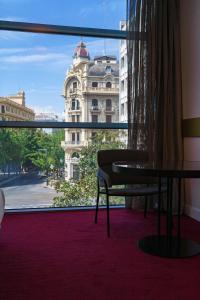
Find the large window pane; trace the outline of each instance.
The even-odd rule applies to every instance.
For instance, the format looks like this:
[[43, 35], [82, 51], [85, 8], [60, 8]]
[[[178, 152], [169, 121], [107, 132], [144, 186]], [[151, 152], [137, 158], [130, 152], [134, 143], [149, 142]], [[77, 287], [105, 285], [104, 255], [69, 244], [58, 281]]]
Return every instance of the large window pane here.
[[56, 1], [42, 0], [15, 0], [0, 0], [0, 8], [1, 14], [0, 19], [5, 20], [9, 20], [25, 22], [40, 23], [63, 25], [85, 27], [107, 28], [112, 29], [119, 29], [119, 20], [125, 20], [126, 4], [126, 0], [100, 0], [86, 1], [82, 0], [72, 1], [60, 0]]
[[[5, 191], [6, 205], [6, 209], [57, 207], [90, 206], [95, 204], [96, 192], [97, 151], [101, 149], [108, 149], [127, 148], [126, 141], [127, 131], [117, 130], [70, 129], [71, 133], [71, 140], [66, 139], [69, 133], [67, 129], [48, 130], [44, 129], [0, 129], [0, 143], [1, 147], [0, 166], [0, 187]], [[124, 204], [124, 197], [113, 197], [110, 204]], [[102, 197], [101, 204], [105, 204], [105, 199]]]
[[[120, 62], [121, 50], [121, 45], [120, 41], [112, 39], [88, 38], [84, 38], [64, 36], [54, 36], [42, 34], [38, 34], [14, 32], [4, 32], [0, 31], [0, 70], [2, 75], [0, 81], [0, 118], [4, 120], [26, 120], [51, 121], [71, 121], [72, 115], [81, 122], [91, 122], [93, 112], [98, 115], [98, 122], [105, 122], [104, 112], [112, 113], [112, 122], [119, 122], [120, 118], [118, 117], [120, 108], [119, 101], [120, 88], [125, 98], [126, 94], [126, 79], [127, 73], [120, 79], [121, 73]], [[87, 105], [88, 112], [83, 119], [83, 100]], [[113, 106], [105, 104], [110, 100]], [[99, 105], [94, 105], [94, 98], [96, 102]], [[70, 109], [72, 114], [67, 115]], [[124, 73], [127, 70], [123, 68]], [[123, 81], [123, 90], [121, 87]]]

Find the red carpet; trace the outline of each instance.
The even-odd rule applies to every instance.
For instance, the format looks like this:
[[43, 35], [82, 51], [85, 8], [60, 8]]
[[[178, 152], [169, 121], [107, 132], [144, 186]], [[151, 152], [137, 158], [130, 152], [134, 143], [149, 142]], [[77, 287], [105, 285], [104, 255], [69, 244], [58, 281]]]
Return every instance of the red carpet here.
[[[0, 233], [0, 300], [40, 300], [60, 300], [64, 299], [75, 300], [113, 300], [127, 300], [131, 299], [164, 300], [186, 300], [200, 299], [200, 256], [184, 259], [165, 259], [146, 254], [137, 248], [137, 240], [142, 237], [155, 232], [155, 215], [149, 214], [147, 219], [144, 219], [142, 213], [116, 209], [111, 211], [111, 239], [106, 238], [105, 212], [100, 211], [99, 224], [95, 225], [93, 221], [95, 211], [44, 213], [5, 215], [3, 222], [3, 227]], [[189, 237], [200, 242], [200, 224], [190, 218], [184, 217], [182, 221], [182, 229], [184, 237]]]

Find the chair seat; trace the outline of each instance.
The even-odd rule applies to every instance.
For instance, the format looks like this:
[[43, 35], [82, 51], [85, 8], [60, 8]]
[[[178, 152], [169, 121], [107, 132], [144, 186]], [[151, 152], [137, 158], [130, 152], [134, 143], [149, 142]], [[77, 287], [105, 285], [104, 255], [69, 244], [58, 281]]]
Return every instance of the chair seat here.
[[[108, 188], [108, 195], [111, 196], [141, 196], [158, 194], [158, 186], [154, 185], [156, 186], [148, 186], [129, 188]], [[161, 188], [161, 192], [163, 193], [167, 191], [167, 189], [165, 186]], [[106, 189], [101, 189], [100, 193], [105, 194], [106, 194]]]

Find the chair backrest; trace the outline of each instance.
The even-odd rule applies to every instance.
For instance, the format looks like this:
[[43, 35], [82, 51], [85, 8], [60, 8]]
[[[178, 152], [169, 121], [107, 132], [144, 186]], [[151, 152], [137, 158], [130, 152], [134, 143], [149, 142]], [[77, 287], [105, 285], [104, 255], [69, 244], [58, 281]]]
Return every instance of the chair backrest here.
[[144, 151], [125, 149], [120, 149], [114, 150], [102, 150], [98, 151], [97, 156], [97, 160], [99, 168], [101, 168], [109, 177], [109, 186], [113, 185], [128, 184], [149, 184], [157, 182], [154, 178], [141, 176], [127, 175], [122, 174], [113, 172], [112, 167], [112, 163], [118, 161], [148, 161], [148, 153]]
[[148, 153], [144, 151], [127, 149], [114, 149], [110, 150], [99, 150], [97, 154], [97, 160], [99, 167], [100, 167], [111, 164], [116, 161], [148, 161]]
[[1, 229], [1, 224], [4, 214], [5, 203], [5, 199], [4, 194], [2, 189], [0, 189], [0, 227]]

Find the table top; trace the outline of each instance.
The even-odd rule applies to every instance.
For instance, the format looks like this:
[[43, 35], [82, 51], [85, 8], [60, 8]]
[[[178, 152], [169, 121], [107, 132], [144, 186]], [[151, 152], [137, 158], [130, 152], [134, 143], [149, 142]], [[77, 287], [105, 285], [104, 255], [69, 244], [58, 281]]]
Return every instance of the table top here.
[[162, 164], [158, 162], [137, 162], [118, 161], [113, 163], [113, 171], [119, 173], [128, 175], [132, 175], [134, 172], [134, 175], [149, 176], [153, 176], [160, 177], [158, 176], [167, 177], [191, 178], [200, 178], [200, 161], [169, 161], [164, 164]]

